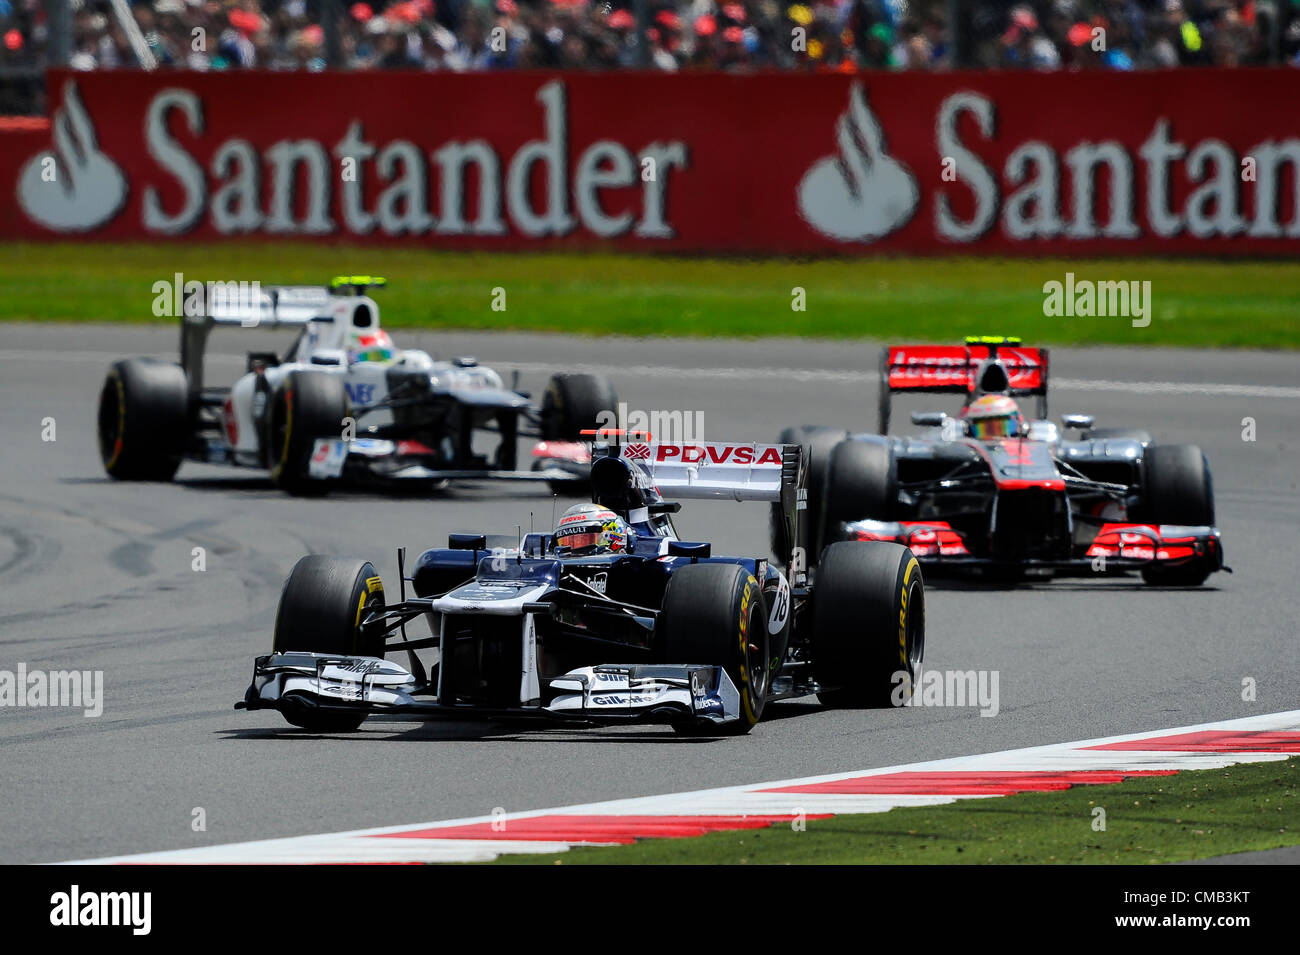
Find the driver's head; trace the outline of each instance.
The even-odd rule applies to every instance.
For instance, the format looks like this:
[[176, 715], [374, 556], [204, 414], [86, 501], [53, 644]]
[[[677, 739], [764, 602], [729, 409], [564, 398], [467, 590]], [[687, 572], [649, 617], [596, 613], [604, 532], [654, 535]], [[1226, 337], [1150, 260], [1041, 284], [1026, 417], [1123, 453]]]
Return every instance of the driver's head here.
[[390, 362], [396, 359], [397, 352], [390, 338], [384, 330], [374, 328], [362, 330], [355, 330], [350, 333], [347, 349], [349, 362]]
[[962, 414], [970, 435], [978, 439], [985, 439], [1022, 436], [1025, 430], [1019, 408], [1014, 400], [1004, 395], [984, 395], [967, 405]]
[[579, 556], [625, 552], [630, 546], [630, 533], [626, 522], [613, 511], [592, 503], [573, 505], [562, 516], [554, 533], [555, 546], [566, 554]]

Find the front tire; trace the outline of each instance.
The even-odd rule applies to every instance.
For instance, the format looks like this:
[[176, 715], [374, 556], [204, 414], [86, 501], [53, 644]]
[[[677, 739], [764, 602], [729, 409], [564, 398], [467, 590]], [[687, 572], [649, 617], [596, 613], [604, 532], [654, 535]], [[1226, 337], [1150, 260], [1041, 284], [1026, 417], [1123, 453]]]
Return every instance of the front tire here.
[[[798, 544], [804, 548], [804, 568], [814, 567], [822, 545], [820, 518], [829, 459], [834, 448], [848, 436], [845, 430], [819, 426], [799, 426], [782, 430], [778, 444], [800, 444], [805, 449], [807, 481], [807, 506], [801, 513], [800, 528]], [[772, 554], [779, 564], [787, 566], [791, 560], [792, 544], [785, 539], [783, 507], [778, 501], [771, 505], [770, 521]]]
[[[1197, 526], [1215, 526], [1215, 511], [1212, 480], [1205, 454], [1196, 445], [1157, 445], [1147, 449], [1144, 461], [1145, 482], [1140, 520], [1146, 523]], [[1169, 567], [1151, 566], [1143, 569], [1142, 576], [1148, 584], [1166, 586], [1200, 586], [1212, 572], [1203, 560], [1195, 560], [1182, 565]]]
[[814, 676], [823, 688], [817, 696], [825, 706], [840, 708], [879, 708], [904, 705], [910, 698], [923, 661], [925, 638], [925, 593], [920, 564], [909, 548], [894, 543], [849, 541], [832, 543], [824, 552], [812, 596], [812, 643]]
[[349, 409], [347, 395], [342, 376], [323, 372], [295, 372], [288, 375], [273, 394], [268, 415], [266, 441], [267, 460], [272, 482], [287, 493], [301, 496], [325, 494], [328, 482], [309, 477], [310, 460], [317, 438], [340, 438]]
[[117, 480], [154, 481], [171, 481], [177, 471], [188, 434], [189, 412], [188, 382], [183, 369], [178, 365], [151, 358], [134, 358], [112, 363], [101, 391], [97, 415], [97, 435], [101, 459], [107, 473]]
[[898, 507], [897, 465], [892, 448], [884, 444], [851, 439], [839, 443], [832, 452], [828, 463], [824, 502], [821, 517], [822, 534], [821, 543], [823, 548], [835, 541], [841, 524], [866, 519], [885, 521], [895, 519]]
[[604, 376], [573, 373], [552, 375], [544, 396], [541, 412], [542, 433], [546, 440], [572, 441], [583, 440], [582, 430], [597, 429], [601, 414], [616, 415], [618, 406], [617, 397], [611, 384]]
[[[298, 561], [285, 583], [278, 606], [272, 648], [274, 652], [300, 652], [379, 657], [384, 657], [384, 638], [366, 636], [361, 629], [361, 623], [370, 611], [385, 606], [382, 581], [371, 562], [354, 559], [342, 559], [309, 554]], [[348, 732], [356, 730], [366, 718], [366, 713], [324, 712], [306, 706], [281, 711], [288, 721], [305, 729], [322, 732]]]
[[723, 666], [740, 695], [740, 719], [717, 727], [684, 722], [673, 725], [677, 732], [736, 735], [748, 733], [762, 716], [770, 684], [767, 662], [770, 656], [771, 638], [767, 631], [768, 612], [758, 581], [742, 565], [727, 563], [704, 563], [685, 565], [674, 572], [664, 594], [663, 608], [657, 624], [664, 663]]

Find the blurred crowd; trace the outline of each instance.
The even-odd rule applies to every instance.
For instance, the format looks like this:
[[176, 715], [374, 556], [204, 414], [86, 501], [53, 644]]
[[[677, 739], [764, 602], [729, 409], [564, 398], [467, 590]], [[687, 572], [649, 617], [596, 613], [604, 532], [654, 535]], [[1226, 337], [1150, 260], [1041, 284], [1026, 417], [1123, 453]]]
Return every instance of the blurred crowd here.
[[[336, 65], [346, 69], [478, 70], [548, 68], [604, 70], [642, 66], [657, 70], [941, 70], [955, 67], [1132, 70], [1194, 65], [1238, 66], [1282, 61], [1300, 66], [1300, 0], [856, 0], [644, 0], [648, 26], [643, 49], [631, 0], [134, 0], [127, 0], [143, 41], [161, 69], [321, 70]], [[140, 59], [108, 0], [71, 0], [71, 67], [80, 70], [138, 67]], [[50, 40], [45, 0], [0, 0], [0, 67], [43, 67]], [[324, 29], [333, 10], [336, 39]], [[954, 63], [954, 36], [958, 37], [959, 63]]]

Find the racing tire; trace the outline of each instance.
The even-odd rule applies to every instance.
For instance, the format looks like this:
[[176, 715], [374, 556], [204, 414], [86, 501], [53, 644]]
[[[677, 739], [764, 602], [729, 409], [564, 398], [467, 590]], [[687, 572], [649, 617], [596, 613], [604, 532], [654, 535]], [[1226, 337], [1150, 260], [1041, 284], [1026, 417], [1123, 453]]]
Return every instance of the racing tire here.
[[189, 395], [187, 378], [181, 366], [152, 358], [132, 358], [111, 364], [101, 391], [97, 414], [97, 438], [102, 462], [107, 473], [114, 479], [140, 481], [171, 481], [180, 465], [189, 427]]
[[[576, 497], [586, 499], [590, 499], [591, 489], [590, 478], [575, 477], [571, 479], [558, 479], [547, 481], [547, 486], [553, 495], [561, 497]], [[532, 471], [540, 471], [546, 467], [546, 463], [540, 460], [533, 462]]]
[[[778, 440], [778, 444], [799, 444], [804, 447], [806, 456], [807, 490], [806, 508], [800, 514], [800, 544], [804, 549], [804, 569], [814, 566], [821, 547], [819, 515], [822, 507], [827, 469], [832, 450], [848, 436], [845, 430], [819, 426], [799, 426], [783, 429]], [[779, 565], [788, 566], [793, 548], [785, 538], [783, 506], [778, 501], [771, 504], [770, 521], [771, 552]]]
[[887, 521], [895, 518], [898, 507], [897, 465], [892, 448], [887, 445], [850, 439], [840, 442], [834, 449], [828, 462], [824, 498], [820, 521], [822, 550], [834, 543], [840, 523], [868, 519]]
[[[1140, 521], [1155, 524], [1215, 526], [1215, 511], [1212, 480], [1206, 457], [1198, 445], [1179, 445], [1157, 445], [1147, 449], [1143, 464], [1145, 474]], [[1142, 577], [1148, 584], [1167, 586], [1200, 586], [1212, 570], [1204, 561], [1196, 560], [1177, 566], [1143, 568]]]
[[906, 705], [919, 677], [925, 646], [925, 588], [919, 561], [906, 546], [885, 542], [846, 541], [833, 543], [825, 550], [812, 595], [811, 647], [814, 676], [822, 687], [817, 696], [824, 706], [839, 708], [879, 708]]
[[583, 440], [581, 431], [597, 429], [602, 412], [616, 416], [618, 406], [617, 397], [612, 385], [604, 376], [581, 373], [553, 374], [544, 395], [541, 413], [542, 436], [546, 440], [569, 441]]
[[1144, 445], [1151, 445], [1154, 440], [1150, 432], [1142, 429], [1116, 428], [1095, 428], [1087, 431], [1082, 437], [1092, 440], [1135, 440], [1140, 442]]
[[268, 465], [272, 482], [280, 489], [297, 496], [323, 495], [328, 489], [328, 481], [309, 477], [310, 461], [316, 439], [340, 437], [349, 409], [348, 398], [342, 376], [323, 372], [292, 372], [281, 383], [272, 396], [267, 416], [266, 447]]
[[661, 657], [665, 663], [722, 666], [741, 695], [739, 720], [717, 726], [687, 719], [673, 724], [674, 730], [685, 735], [742, 735], [748, 733], [762, 716], [771, 683], [767, 665], [772, 640], [767, 630], [768, 613], [759, 583], [745, 567], [730, 563], [700, 563], [683, 566], [673, 573], [666, 589], [657, 627], [660, 635]]
[[[355, 559], [342, 559], [310, 554], [297, 562], [284, 585], [277, 610], [272, 649], [276, 652], [306, 652], [378, 657], [384, 657], [384, 639], [364, 636], [359, 625], [369, 611], [384, 606], [384, 592], [381, 580], [371, 562]], [[354, 732], [367, 717], [364, 712], [358, 714], [320, 711], [306, 705], [281, 710], [287, 721], [304, 729], [322, 732]]]

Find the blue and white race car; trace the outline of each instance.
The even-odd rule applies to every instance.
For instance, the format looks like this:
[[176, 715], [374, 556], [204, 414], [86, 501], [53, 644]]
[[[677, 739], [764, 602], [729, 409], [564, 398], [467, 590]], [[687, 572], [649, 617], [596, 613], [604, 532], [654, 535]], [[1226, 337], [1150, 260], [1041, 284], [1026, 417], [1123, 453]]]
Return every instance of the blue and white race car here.
[[[397, 556], [402, 599], [388, 605], [382, 580], [369, 560], [306, 556], [293, 569], [280, 598], [271, 653], [257, 658], [252, 682], [237, 708], [278, 710], [291, 724], [320, 733], [356, 730], [366, 718], [514, 718], [604, 724], [630, 722], [664, 723], [683, 733], [746, 733], [773, 701], [815, 694], [829, 707], [899, 706], [908, 699], [924, 653], [924, 586], [918, 561], [908, 548], [891, 542], [836, 542], [821, 554], [814, 588], [792, 554], [785, 574], [763, 556], [714, 556], [711, 544], [679, 539], [671, 517], [681, 506], [660, 496], [766, 501], [780, 507], [793, 541], [803, 504], [804, 476], [800, 446], [728, 444], [675, 445], [632, 442], [599, 450], [591, 470], [592, 502], [571, 507], [549, 533], [529, 533], [496, 547], [487, 536], [452, 535], [447, 547], [424, 550], [407, 576], [403, 551]], [[406, 625], [421, 617], [429, 635], [407, 635]], [[405, 653], [406, 665], [385, 657]]]

